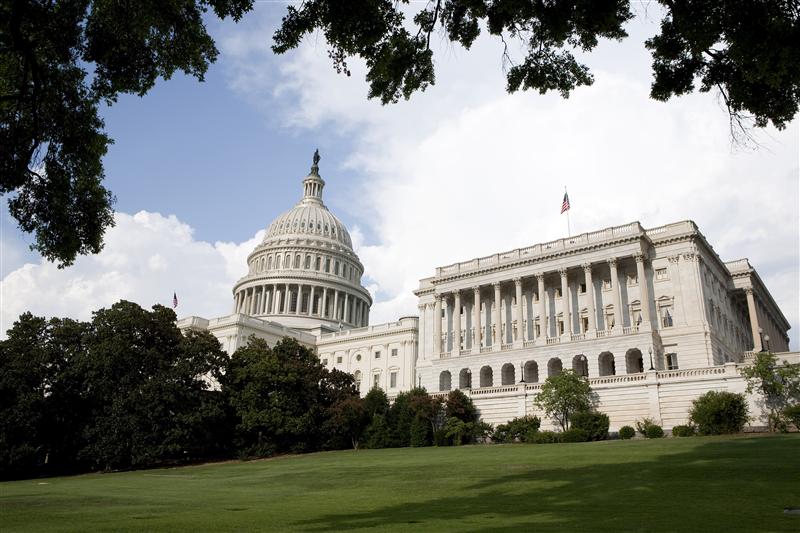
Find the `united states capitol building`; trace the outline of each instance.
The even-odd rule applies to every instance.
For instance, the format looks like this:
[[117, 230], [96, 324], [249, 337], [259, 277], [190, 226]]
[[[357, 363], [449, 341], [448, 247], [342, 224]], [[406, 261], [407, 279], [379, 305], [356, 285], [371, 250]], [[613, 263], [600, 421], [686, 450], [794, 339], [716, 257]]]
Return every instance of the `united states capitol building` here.
[[[711, 389], [743, 392], [746, 384], [737, 370], [765, 345], [774, 352], [789, 352], [789, 324], [748, 259], [723, 261], [691, 220], [648, 229], [636, 222], [441, 266], [418, 284], [418, 316], [401, 317], [395, 322], [369, 325], [371, 295], [361, 284], [364, 268], [354, 250], [347, 228], [323, 203], [324, 182], [319, 173], [317, 153], [309, 175], [304, 179], [301, 201], [270, 223], [263, 241], [248, 256], [248, 273], [233, 286], [232, 314], [210, 319], [192, 316], [178, 320], [181, 329], [209, 330], [230, 355], [254, 334], [272, 344], [287, 335], [316, 350], [323, 365], [353, 374], [363, 395], [374, 385], [383, 388], [390, 397], [419, 385], [436, 395], [460, 388], [472, 398], [485, 421], [498, 424], [516, 416], [540, 413], [533, 401], [544, 379], [567, 368], [587, 377], [597, 396], [599, 409], [610, 416], [612, 431], [643, 417], [653, 417], [667, 428], [685, 423], [692, 399]], [[780, 357], [800, 363], [799, 353], [786, 353]]]

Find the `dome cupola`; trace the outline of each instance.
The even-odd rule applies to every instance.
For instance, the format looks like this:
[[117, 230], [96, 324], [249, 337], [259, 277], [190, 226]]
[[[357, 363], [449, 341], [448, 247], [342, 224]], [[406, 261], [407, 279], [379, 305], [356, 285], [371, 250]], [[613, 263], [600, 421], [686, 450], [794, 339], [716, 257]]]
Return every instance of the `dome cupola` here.
[[360, 284], [364, 268], [352, 247], [352, 241], [346, 227], [324, 204], [322, 195], [325, 184], [319, 173], [320, 156], [318, 150], [314, 153], [310, 173], [302, 180], [303, 196], [295, 206], [277, 217], [268, 227], [263, 240], [248, 257], [249, 273], [237, 282], [234, 288], [234, 312], [272, 320], [296, 329], [311, 329], [322, 325], [336, 329], [366, 326], [372, 301], [368, 291]]

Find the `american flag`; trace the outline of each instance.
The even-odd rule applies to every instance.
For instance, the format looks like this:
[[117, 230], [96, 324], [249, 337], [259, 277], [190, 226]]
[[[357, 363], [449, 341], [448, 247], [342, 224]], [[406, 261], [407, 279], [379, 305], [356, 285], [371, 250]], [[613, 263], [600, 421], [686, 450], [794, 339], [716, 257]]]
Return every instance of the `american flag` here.
[[174, 291], [173, 296], [173, 300], [172, 302], [173, 308], [177, 308], [178, 304], [178, 299], [176, 294]]
[[565, 192], [562, 203], [560, 214], [562, 214], [570, 209], [570, 205], [568, 195], [566, 191]]

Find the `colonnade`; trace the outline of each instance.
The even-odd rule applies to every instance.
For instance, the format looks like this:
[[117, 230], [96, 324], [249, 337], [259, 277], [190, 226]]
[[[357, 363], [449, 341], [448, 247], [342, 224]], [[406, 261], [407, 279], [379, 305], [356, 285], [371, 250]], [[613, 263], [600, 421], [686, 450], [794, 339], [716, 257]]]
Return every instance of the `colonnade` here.
[[[437, 293], [433, 302], [419, 307], [423, 314], [433, 308], [433, 325], [434, 353], [453, 355], [501, 350], [507, 347], [535, 344], [549, 344], [565, 340], [581, 340], [585, 334], [597, 331], [597, 337], [622, 331], [623, 309], [618, 270], [618, 258], [614, 257], [605, 261], [610, 274], [613, 309], [613, 327], [607, 329], [602, 322], [598, 323], [593, 272], [599, 264], [584, 263], [580, 266], [559, 268], [560, 284], [552, 282], [554, 272], [539, 272], [530, 277], [518, 277], [485, 285], [475, 285], [470, 288]], [[646, 274], [646, 257], [642, 254], [634, 254], [641, 302], [642, 328], [651, 328], [650, 297]], [[570, 280], [575, 281], [574, 272], [581, 268], [586, 297], [586, 323], [575, 325], [582, 314], [571, 289]], [[560, 316], [563, 321], [563, 331], [559, 331], [556, 319]], [[462, 301], [466, 316], [462, 324]], [[561, 305], [556, 308], [556, 300], [560, 298]], [[555, 294], [560, 288], [560, 297]]]
[[367, 326], [369, 319], [369, 301], [343, 290], [309, 284], [293, 283], [274, 283], [248, 287], [240, 290], [235, 294], [234, 312], [248, 314], [252, 316], [267, 315], [281, 315], [314, 316], [329, 320], [339, 321], [358, 327]]

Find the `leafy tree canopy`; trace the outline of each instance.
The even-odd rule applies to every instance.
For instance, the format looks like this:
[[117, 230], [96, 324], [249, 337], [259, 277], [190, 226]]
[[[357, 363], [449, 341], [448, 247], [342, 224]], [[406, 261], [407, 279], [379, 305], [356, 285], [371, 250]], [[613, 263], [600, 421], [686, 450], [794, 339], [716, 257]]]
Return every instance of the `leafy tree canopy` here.
[[594, 397], [588, 381], [571, 370], [565, 370], [561, 373], [547, 378], [535, 400], [538, 406], [544, 410], [547, 416], [552, 418], [559, 424], [563, 431], [569, 430], [570, 424], [570, 417], [575, 413], [590, 410], [593, 404]]
[[[85, 0], [46, 2], [39, 0], [0, 0], [0, 194], [10, 194], [9, 208], [22, 230], [36, 234], [33, 248], [62, 267], [73, 263], [77, 255], [101, 251], [105, 231], [113, 224], [113, 196], [103, 185], [102, 159], [111, 140], [105, 133], [97, 108], [125, 93], [144, 95], [159, 77], [169, 79], [178, 69], [201, 80], [218, 53], [202, 18], [210, 9], [217, 17], [238, 20], [253, 7], [253, 0], [147, 0], [136, 2]], [[391, 104], [435, 83], [435, 63], [430, 41], [435, 32], [468, 50], [483, 31], [497, 39], [507, 76], [507, 90], [556, 91], [565, 98], [577, 87], [593, 83], [593, 75], [575, 55], [593, 50], [602, 38], [619, 40], [627, 36], [624, 26], [633, 16], [629, 0], [431, 0], [419, 8], [408, 0], [308, 0], [289, 7], [273, 37], [273, 50], [279, 55], [299, 46], [304, 36], [318, 32], [326, 38], [334, 69], [349, 75], [347, 60], [356, 57], [366, 61], [369, 96]], [[659, 34], [645, 43], [653, 56], [652, 98], [663, 100], [690, 92], [718, 90], [729, 110], [734, 132], [751, 117], [758, 128], [771, 123], [781, 129], [796, 115], [800, 96], [800, 10], [793, 0], [658, 0], [665, 12]], [[510, 43], [520, 44], [523, 54], [517, 59], [508, 51]]]
[[767, 413], [769, 429], [773, 431], [784, 428], [786, 423], [783, 419], [783, 412], [785, 408], [794, 404], [800, 404], [800, 364], [790, 364], [785, 360], [781, 363], [774, 354], [767, 352], [760, 352], [755, 355], [755, 359], [752, 365], [743, 367], [740, 371], [747, 381], [747, 394], [757, 393], [757, 404]]

